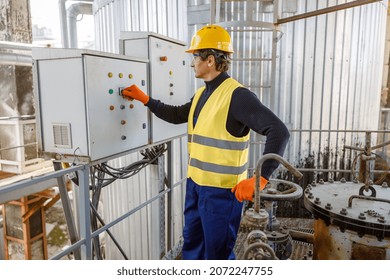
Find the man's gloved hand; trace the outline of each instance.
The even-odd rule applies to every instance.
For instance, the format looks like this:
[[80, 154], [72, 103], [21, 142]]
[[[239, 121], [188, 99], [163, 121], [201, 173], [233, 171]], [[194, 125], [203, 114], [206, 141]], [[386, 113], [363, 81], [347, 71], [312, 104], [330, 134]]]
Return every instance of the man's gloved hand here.
[[[234, 193], [238, 201], [241, 202], [244, 200], [248, 200], [252, 202], [255, 190], [255, 178], [253, 175], [253, 177], [241, 181], [234, 187], [230, 190]], [[268, 182], [268, 180], [261, 176], [260, 179], [260, 190], [264, 189]]]
[[129, 99], [132, 100], [134, 99], [139, 101], [145, 104], [149, 101], [149, 96], [147, 95], [139, 88], [134, 84], [122, 90], [122, 94], [124, 97]]

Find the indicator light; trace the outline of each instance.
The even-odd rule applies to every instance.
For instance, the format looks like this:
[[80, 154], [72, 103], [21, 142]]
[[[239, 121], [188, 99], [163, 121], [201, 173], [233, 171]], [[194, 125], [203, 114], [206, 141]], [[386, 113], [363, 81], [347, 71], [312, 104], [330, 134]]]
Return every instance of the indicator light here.
[[114, 92], [114, 90], [113, 89], [109, 89], [108, 93], [109, 91], [109, 94], [113, 94]]
[[119, 78], [123, 78], [123, 73], [119, 73]]
[[112, 104], [109, 108], [112, 112], [115, 108]]
[[134, 77], [132, 76], [134, 75], [130, 74], [128, 75], [129, 79], [132, 79]]
[[112, 78], [113, 77], [113, 73], [111, 72], [109, 72], [108, 75], [109, 78]]

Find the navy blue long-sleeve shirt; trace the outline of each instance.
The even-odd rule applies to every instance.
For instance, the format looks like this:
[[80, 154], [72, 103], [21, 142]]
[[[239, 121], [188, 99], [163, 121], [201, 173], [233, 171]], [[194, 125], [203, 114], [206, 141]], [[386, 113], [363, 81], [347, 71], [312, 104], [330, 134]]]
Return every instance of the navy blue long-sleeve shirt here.
[[[266, 140], [264, 150], [264, 154], [273, 153], [283, 156], [290, 135], [287, 128], [284, 124], [272, 111], [262, 104], [254, 93], [243, 87], [239, 87], [233, 93], [227, 119], [226, 128], [229, 133], [236, 137], [241, 137], [249, 133], [250, 129], [262, 135], [266, 135]], [[150, 98], [146, 106], [158, 117], [170, 123], [177, 124], [188, 122], [189, 112], [192, 104], [193, 98], [186, 104], [179, 106], [167, 105], [156, 99]], [[194, 125], [196, 125], [196, 120], [203, 106], [214, 91], [223, 81], [230, 77], [225, 71], [211, 81], [205, 82], [206, 87], [199, 100], [194, 115]], [[280, 164], [274, 160], [266, 160], [262, 166], [261, 175], [268, 180], [272, 173]]]

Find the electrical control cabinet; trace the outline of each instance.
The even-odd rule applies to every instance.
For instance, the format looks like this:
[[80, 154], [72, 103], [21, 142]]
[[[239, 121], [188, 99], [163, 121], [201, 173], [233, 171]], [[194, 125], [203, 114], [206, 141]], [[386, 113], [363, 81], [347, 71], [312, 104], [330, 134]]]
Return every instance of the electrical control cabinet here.
[[120, 55], [100, 52], [90, 50], [37, 48], [33, 49], [35, 94], [37, 98], [38, 131], [41, 137], [40, 147], [44, 153], [53, 153], [59, 156], [87, 157], [90, 162], [115, 155], [149, 144], [148, 110], [144, 105], [135, 101], [130, 101], [122, 97], [120, 90], [134, 83], [143, 90], [147, 92], [147, 60]]
[[[187, 52], [185, 53], [186, 48], [183, 42], [158, 34], [147, 32], [121, 32], [120, 39], [120, 54], [144, 58], [149, 60], [148, 75], [149, 73], [149, 83], [147, 92], [152, 98], [157, 99], [166, 104], [173, 105], [182, 105], [190, 101], [188, 92], [187, 77], [189, 66], [186, 61]], [[187, 124], [172, 124], [160, 119], [153, 114], [150, 115], [151, 125], [150, 133], [152, 143], [164, 141], [187, 133]]]

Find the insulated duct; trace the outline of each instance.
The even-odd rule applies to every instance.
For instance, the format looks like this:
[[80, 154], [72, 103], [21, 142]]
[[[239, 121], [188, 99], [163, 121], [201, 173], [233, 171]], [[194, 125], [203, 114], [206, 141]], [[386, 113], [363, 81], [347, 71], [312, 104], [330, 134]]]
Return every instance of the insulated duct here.
[[[0, 49], [4, 50], [0, 52], [0, 64], [10, 65], [14, 65], [31, 66], [32, 64], [32, 59], [30, 53], [32, 45], [30, 44], [21, 43], [4, 41], [0, 41]], [[23, 53], [14, 53], [15, 50]], [[11, 49], [11, 52], [7, 51]]]
[[0, 64], [12, 65], [31, 66], [32, 64], [32, 60], [31, 55], [27, 55], [11, 53], [0, 52]]
[[92, 15], [92, 6], [94, 1], [92, 0], [81, 1], [71, 5], [69, 8], [66, 8], [66, 2], [69, 0], [59, 0], [58, 5], [59, 3], [59, 14], [60, 18], [61, 32], [62, 44], [64, 48], [77, 47], [77, 28], [76, 19], [79, 14], [85, 14]]
[[84, 3], [80, 2], [78, 3], [72, 4], [67, 10], [67, 20], [69, 31], [69, 44], [70, 48], [77, 48], [78, 46], [77, 41], [78, 43], [77, 34], [77, 19], [78, 15], [92, 15], [92, 3]]

